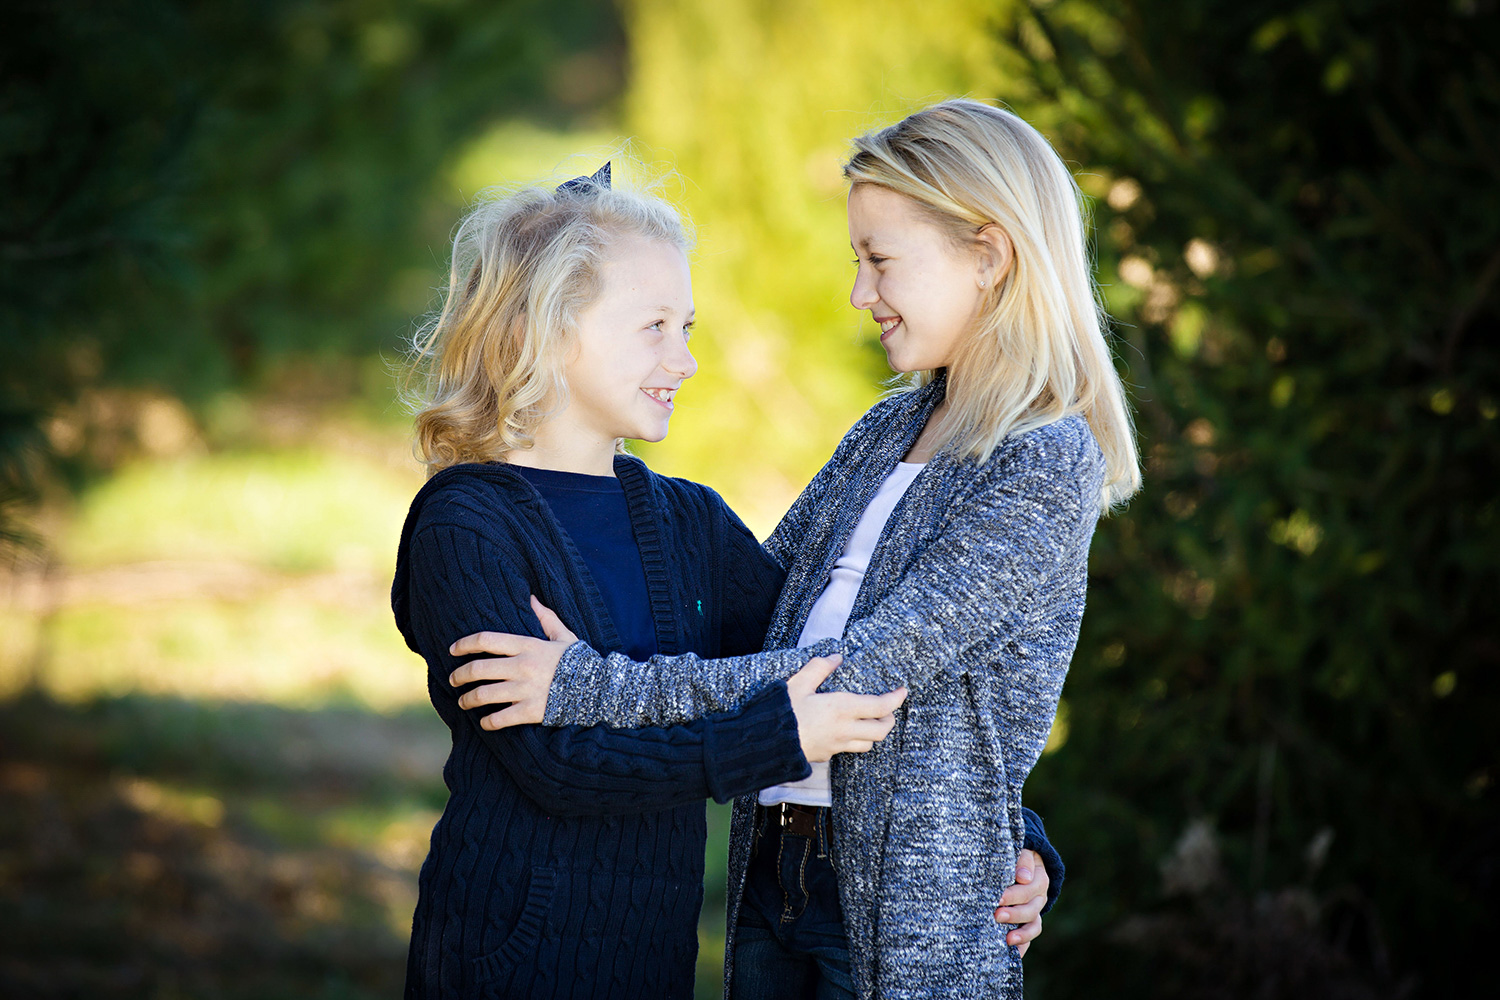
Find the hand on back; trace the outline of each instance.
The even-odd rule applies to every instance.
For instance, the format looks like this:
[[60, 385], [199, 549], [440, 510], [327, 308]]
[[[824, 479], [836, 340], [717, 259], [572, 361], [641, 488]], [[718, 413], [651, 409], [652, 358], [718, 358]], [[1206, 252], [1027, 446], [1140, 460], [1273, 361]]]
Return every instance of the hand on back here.
[[1024, 956], [1031, 943], [1042, 932], [1042, 918], [1041, 911], [1046, 904], [1050, 878], [1041, 857], [1029, 848], [1019, 852], [1016, 870], [1016, 881], [1003, 895], [993, 917], [997, 923], [1009, 923], [1017, 925], [1007, 934], [1007, 943], [1018, 946], [1019, 953]]

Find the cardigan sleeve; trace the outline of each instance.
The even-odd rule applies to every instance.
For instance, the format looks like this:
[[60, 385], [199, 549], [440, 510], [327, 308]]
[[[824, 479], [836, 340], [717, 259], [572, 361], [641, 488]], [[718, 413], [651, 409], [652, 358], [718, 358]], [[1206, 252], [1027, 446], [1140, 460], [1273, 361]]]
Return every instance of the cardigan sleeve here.
[[466, 712], [456, 704], [461, 691], [450, 686], [447, 676], [463, 661], [448, 654], [449, 643], [475, 631], [498, 629], [543, 636], [527, 600], [532, 587], [513, 569], [517, 561], [492, 540], [467, 527], [438, 524], [415, 533], [409, 548], [412, 630], [429, 668], [429, 690], [446, 722], [473, 730], [527, 795], [553, 815], [602, 815], [657, 810], [710, 797], [722, 801], [811, 773], [802, 752], [785, 686], [768, 687], [733, 711], [712, 715], [686, 725], [618, 730], [597, 726], [556, 728], [527, 726], [495, 731], [484, 730], [478, 723], [494, 706]]
[[[766, 684], [789, 677], [815, 655], [843, 654], [843, 662], [824, 688], [878, 695], [902, 686], [915, 690], [976, 645], [1008, 632], [1026, 612], [1028, 594], [1068, 558], [1087, 558], [1087, 539], [1096, 520], [1100, 454], [1082, 439], [1087, 431], [1070, 430], [1057, 423], [1018, 437], [1004, 462], [961, 503], [940, 535], [927, 546], [888, 595], [865, 616], [849, 625], [842, 639], [826, 639], [813, 646], [711, 660], [692, 656], [655, 656], [639, 669], [618, 653], [605, 658], [581, 642], [564, 651], [550, 690], [545, 718], [548, 724], [601, 721], [614, 725], [674, 722], [732, 708]], [[1040, 657], [1000, 679], [1009, 711], [1028, 733], [1022, 755], [1034, 761], [1048, 732], [1066, 668], [1066, 659]]]

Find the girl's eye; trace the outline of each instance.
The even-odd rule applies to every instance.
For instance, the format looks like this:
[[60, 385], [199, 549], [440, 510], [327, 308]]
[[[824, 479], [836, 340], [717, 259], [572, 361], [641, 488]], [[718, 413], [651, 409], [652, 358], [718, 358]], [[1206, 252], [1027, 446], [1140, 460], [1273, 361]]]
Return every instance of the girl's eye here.
[[685, 341], [690, 340], [693, 334], [693, 325], [691, 324], [684, 326], [683, 335]]
[[[878, 266], [886, 261], [886, 258], [874, 255], [865, 258], [872, 266]], [[859, 258], [855, 258], [850, 262], [857, 267], [861, 262]]]
[[648, 326], [648, 329], [655, 330], [663, 333], [665, 320], [658, 320]]

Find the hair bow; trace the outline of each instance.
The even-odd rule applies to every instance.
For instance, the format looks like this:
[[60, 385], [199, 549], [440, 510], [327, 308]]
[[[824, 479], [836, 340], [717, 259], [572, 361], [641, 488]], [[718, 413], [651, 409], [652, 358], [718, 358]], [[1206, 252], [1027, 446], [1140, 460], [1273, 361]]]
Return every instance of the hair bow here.
[[566, 194], [587, 195], [595, 193], [599, 190], [606, 190], [611, 188], [611, 163], [608, 161], [592, 175], [577, 177], [558, 186], [555, 191], [560, 194]]

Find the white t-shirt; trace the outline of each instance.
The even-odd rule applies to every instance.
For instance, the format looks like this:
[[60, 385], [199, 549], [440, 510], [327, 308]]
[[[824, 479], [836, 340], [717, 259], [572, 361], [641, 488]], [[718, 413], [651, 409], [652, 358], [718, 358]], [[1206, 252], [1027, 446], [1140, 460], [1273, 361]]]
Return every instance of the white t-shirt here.
[[[876, 544], [892, 511], [926, 463], [900, 462], [883, 483], [866, 508], [830, 574], [829, 581], [813, 606], [797, 643], [799, 647], [811, 645], [825, 638], [842, 636]], [[758, 802], [767, 806], [788, 802], [817, 806], [831, 806], [831, 796], [827, 762], [812, 762], [812, 775], [802, 780], [773, 786], [759, 791]]]

